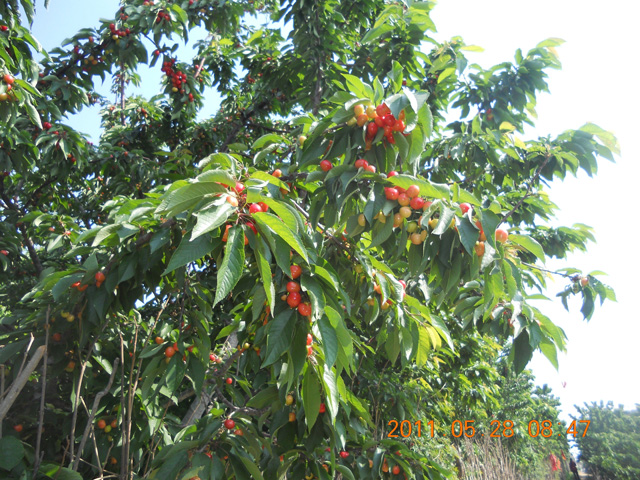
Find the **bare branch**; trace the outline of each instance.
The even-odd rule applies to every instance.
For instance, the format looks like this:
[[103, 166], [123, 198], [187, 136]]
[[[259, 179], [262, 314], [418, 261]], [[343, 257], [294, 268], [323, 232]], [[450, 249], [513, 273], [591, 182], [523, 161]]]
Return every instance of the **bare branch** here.
[[119, 360], [117, 357], [113, 362], [112, 371], [108, 383], [105, 388], [96, 395], [92, 408], [91, 413], [89, 417], [78, 449], [78, 453], [74, 461], [72, 469], [76, 472], [79, 466], [80, 456], [85, 446], [90, 432], [93, 427], [93, 423], [101, 400], [109, 391], [113, 383]]

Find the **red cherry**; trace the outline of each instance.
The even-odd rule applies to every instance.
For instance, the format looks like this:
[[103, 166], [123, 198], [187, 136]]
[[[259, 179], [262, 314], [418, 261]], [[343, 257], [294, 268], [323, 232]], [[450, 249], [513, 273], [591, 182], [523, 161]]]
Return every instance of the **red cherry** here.
[[349, 455], [349, 453], [345, 451], [341, 451], [339, 455], [340, 455], [341, 458], [346, 459]]
[[210, 357], [210, 361], [215, 362], [216, 362], [217, 358], [215, 354], [210, 354], [209, 359]]
[[299, 284], [296, 282], [291, 281], [287, 283], [286, 288], [289, 293], [296, 292], [300, 292], [301, 289]]
[[237, 193], [242, 193], [240, 192], [244, 191], [245, 187], [243, 183], [237, 182], [234, 189]]
[[395, 131], [402, 132], [405, 130], [406, 126], [403, 120], [396, 120], [392, 128]]
[[387, 177], [391, 177], [399, 175], [397, 171], [390, 171], [389, 173], [388, 171]]
[[411, 199], [410, 204], [411, 208], [418, 210], [423, 208], [425, 201], [420, 197], [416, 197]]
[[279, 178], [282, 176], [282, 171], [280, 169], [276, 169], [272, 174], [274, 177]]
[[320, 162], [320, 166], [322, 170], [326, 172], [333, 168], [333, 167], [332, 163], [328, 160], [325, 159]]
[[383, 116], [383, 121], [386, 126], [392, 127], [395, 125], [396, 121], [395, 117], [391, 114], [388, 114]]
[[263, 211], [262, 207], [258, 204], [256, 203], [252, 203], [249, 207], [249, 212], [252, 214], [260, 212], [264, 212]]
[[390, 109], [384, 102], [376, 107], [376, 113], [381, 117], [385, 115], [390, 113]]
[[234, 429], [236, 424], [234, 420], [232, 419], [226, 419], [224, 422], [224, 426], [229, 430]]
[[0, 254], [5, 255], [3, 256], [8, 256], [9, 254], [10, 253], [6, 250], [0, 250]]
[[365, 168], [369, 165], [367, 161], [364, 159], [358, 159], [357, 161], [356, 159], [355, 166], [357, 168]]
[[267, 212], [269, 208], [267, 204], [264, 202], [258, 202], [258, 204], [262, 209], [263, 212]]
[[15, 80], [13, 76], [7, 73], [8, 74], [5, 74], [3, 78], [5, 83], [9, 85], [13, 84]]
[[4, 25], [3, 25], [1, 26], [0, 27], [0, 31], [5, 32], [8, 30], [8, 26]]
[[326, 409], [325, 403], [321, 403], [319, 409], [319, 413], [325, 413]]
[[375, 122], [370, 122], [367, 126], [367, 137], [370, 138], [374, 138], [376, 135], [378, 131], [379, 127]]
[[307, 337], [307, 346], [312, 345], [313, 341], [313, 336], [310, 334], [308, 334]]
[[392, 472], [394, 475], [398, 475], [400, 472], [400, 467], [397, 465], [396, 465], [392, 468]]
[[287, 297], [287, 301], [288, 305], [292, 308], [297, 308], [301, 301], [301, 297], [300, 293], [296, 292], [291, 292]]
[[298, 308], [298, 312], [303, 316], [310, 316], [312, 311], [311, 305], [308, 303], [300, 303], [297, 308]]
[[164, 353], [167, 358], [170, 358], [174, 356], [176, 352], [176, 350], [175, 348], [170, 346], [165, 349], [165, 353]]
[[52, 124], [48, 122], [44, 122], [43, 124], [43, 128], [44, 130], [48, 130], [52, 128]]
[[386, 137], [385, 137], [389, 144], [395, 144], [395, 139], [392, 134], [388, 134], [390, 135], [386, 135]]
[[230, 377], [229, 377], [224, 381], [229, 385], [231, 385], [233, 383], [233, 379]]
[[252, 230], [255, 235], [257, 235], [257, 230], [255, 226], [252, 222], [247, 222], [247, 224], [246, 225]]
[[290, 275], [292, 279], [296, 279], [296, 278], [300, 277], [300, 276], [302, 272], [302, 268], [297, 265], [291, 265], [290, 269], [291, 275]]
[[95, 280], [100, 283], [104, 282], [106, 277], [105, 277], [104, 273], [100, 272], [97, 272], [95, 275]]
[[411, 185], [407, 190], [407, 194], [410, 198], [414, 198], [420, 195], [420, 188], [416, 185]]
[[470, 204], [468, 203], [462, 203], [461, 205], [460, 203], [460, 208], [463, 214], [465, 214], [472, 208]]
[[385, 193], [387, 200], [391, 200], [394, 201], [398, 199], [399, 193], [397, 189], [392, 187], [386, 187], [385, 189]]
[[16, 424], [18, 425], [14, 425], [13, 428], [17, 433], [20, 433], [23, 429], [23, 425], [21, 424]]
[[383, 121], [381, 116], [379, 116], [374, 119], [374, 123], [379, 127], [377, 128], [382, 128], [385, 126], [384, 121]]
[[365, 168], [365, 170], [369, 172], [374, 173], [376, 172], [376, 167], [373, 165], [367, 165]]

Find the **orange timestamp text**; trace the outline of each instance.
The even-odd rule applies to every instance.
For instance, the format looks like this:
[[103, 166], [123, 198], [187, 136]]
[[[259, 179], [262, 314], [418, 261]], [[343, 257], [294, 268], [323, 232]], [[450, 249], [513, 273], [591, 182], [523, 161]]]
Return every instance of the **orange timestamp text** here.
[[[585, 437], [590, 424], [589, 420], [572, 421], [567, 428], [563, 423], [557, 423], [558, 428], [554, 431], [554, 423], [550, 420], [532, 420], [528, 423], [527, 430], [528, 435], [533, 438], [540, 437], [548, 438], [554, 436], [572, 435], [576, 438], [579, 434], [578, 422], [586, 424], [580, 436]], [[394, 438], [415, 436], [420, 437], [424, 435], [426, 425], [426, 435], [432, 438], [439, 432], [433, 419], [425, 423], [419, 420], [412, 423], [408, 420], [391, 420], [387, 423], [391, 430], [387, 434], [387, 438]], [[485, 433], [477, 430], [474, 425], [475, 420], [453, 420], [450, 425], [451, 436], [458, 438], [463, 437], [472, 438], [477, 435], [484, 437]], [[515, 424], [510, 420], [491, 420], [490, 427], [486, 432], [488, 437], [497, 438], [508, 438], [513, 436]], [[445, 430], [441, 434], [446, 437], [449, 431]]]

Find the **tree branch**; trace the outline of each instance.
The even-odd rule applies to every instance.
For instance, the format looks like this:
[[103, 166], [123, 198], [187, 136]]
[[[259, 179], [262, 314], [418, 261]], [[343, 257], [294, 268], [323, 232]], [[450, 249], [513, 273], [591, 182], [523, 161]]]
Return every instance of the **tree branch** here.
[[549, 161], [551, 157], [550, 152], [547, 152], [544, 161], [537, 170], [534, 176], [529, 183], [528, 187], [524, 195], [513, 208], [502, 217], [497, 227], [502, 223], [509, 217], [521, 206], [525, 199], [531, 196], [531, 191], [533, 187], [534, 183], [536, 183], [540, 176], [542, 169], [546, 166]]
[[80, 457], [88, 439], [99, 405], [100, 401], [109, 391], [113, 383], [119, 360], [120, 359], [116, 357], [113, 363], [112, 370], [108, 383], [105, 388], [96, 395], [88, 421], [84, 431], [82, 439], [78, 448], [76, 456], [73, 465], [72, 470], [77, 471], [79, 465]]

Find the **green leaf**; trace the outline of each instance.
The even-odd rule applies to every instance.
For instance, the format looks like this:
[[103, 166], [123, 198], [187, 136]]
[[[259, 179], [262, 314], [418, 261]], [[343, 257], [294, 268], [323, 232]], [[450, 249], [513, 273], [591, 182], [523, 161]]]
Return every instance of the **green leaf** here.
[[[25, 104], [26, 110], [28, 115], [30, 119], [38, 128], [43, 129], [41, 121], [40, 116], [36, 108], [32, 105], [30, 101], [26, 101]], [[25, 83], [26, 85], [26, 82], [22, 82]]]
[[373, 101], [374, 97], [374, 93], [371, 86], [361, 81], [361, 79], [356, 76], [348, 74], [342, 74], [346, 81], [347, 88], [359, 98], [367, 98]]
[[232, 175], [226, 170], [220, 169], [212, 169], [214, 170], [209, 170], [197, 176], [195, 180], [199, 183], [210, 182], [217, 182], [227, 186], [227, 187], [231, 187], [236, 185], [236, 181]]
[[339, 406], [338, 390], [336, 382], [336, 376], [334, 370], [328, 366], [325, 366], [323, 373], [323, 381], [327, 405], [331, 418], [334, 423], [338, 412]]
[[286, 308], [275, 317], [272, 321], [268, 323], [267, 332], [267, 349], [263, 363], [262, 368], [275, 363], [282, 354], [287, 351], [290, 346], [294, 330], [293, 326], [295, 322], [295, 317], [292, 309]]
[[271, 144], [275, 143], [279, 144], [284, 143], [289, 143], [285, 137], [273, 133], [269, 133], [264, 135], [256, 140], [251, 147], [251, 150], [261, 149]]
[[25, 454], [24, 448], [21, 442], [15, 437], [7, 436], [0, 439], [0, 469], [7, 471], [11, 470], [21, 462]]
[[337, 358], [339, 345], [336, 331], [326, 317], [322, 317], [317, 324], [320, 332], [320, 336], [325, 357], [325, 363], [327, 368], [330, 368], [335, 362]]
[[274, 185], [279, 188], [283, 188], [289, 191], [289, 186], [278, 178], [268, 173], [261, 171], [257, 171], [252, 174], [246, 184], [250, 184], [252, 180], [263, 181]]
[[462, 244], [469, 255], [475, 255], [474, 247], [479, 238], [479, 232], [475, 225], [474, 225], [466, 215], [457, 223], [458, 232]]
[[172, 192], [164, 199], [156, 210], [156, 214], [163, 214], [167, 216], [173, 216], [188, 210], [202, 200], [204, 196], [227, 191], [223, 186], [210, 182], [204, 183], [196, 183], [187, 185]]
[[271, 275], [270, 261], [271, 253], [267, 244], [262, 238], [257, 238], [257, 249], [255, 250], [258, 268], [261, 276], [266, 295], [267, 301], [273, 311], [275, 304], [275, 288], [273, 284], [273, 279]]
[[315, 370], [309, 365], [305, 373], [302, 384], [302, 388], [303, 402], [308, 430], [310, 431], [315, 423], [319, 414], [319, 409], [321, 401], [320, 389], [320, 385], [316, 376]]
[[197, 218], [197, 222], [192, 232], [191, 237], [192, 241], [204, 234], [213, 230], [224, 224], [232, 214], [236, 212], [236, 208], [226, 202], [222, 204], [213, 206], [209, 208], [202, 210], [195, 214]]
[[546, 259], [543, 248], [536, 240], [531, 237], [526, 235], [510, 234], [508, 239], [515, 244], [519, 245], [532, 253], [539, 259], [544, 263]]
[[394, 185], [407, 189], [410, 185], [417, 185], [420, 189], [420, 195], [423, 196], [435, 198], [449, 199], [450, 195], [450, 190], [447, 185], [434, 183], [412, 176], [404, 174], [389, 177], [387, 180]]
[[214, 245], [213, 240], [210, 236], [200, 236], [195, 240], [191, 241], [184, 237], [176, 250], [171, 257], [170, 261], [162, 275], [166, 275], [176, 269], [188, 264], [189, 263], [200, 259], [213, 250]]
[[416, 358], [416, 362], [418, 366], [422, 366], [426, 364], [429, 356], [431, 344], [429, 332], [427, 331], [425, 327], [419, 327], [419, 336], [418, 349]]
[[521, 334], [513, 341], [513, 360], [516, 373], [521, 373], [531, 359], [533, 352], [529, 342], [529, 336], [526, 330], [523, 330]]
[[229, 229], [228, 239], [222, 263], [218, 270], [216, 294], [212, 307], [216, 305], [230, 293], [237, 283], [242, 275], [245, 260], [244, 241], [244, 232], [240, 226], [236, 226]]
[[261, 226], [270, 228], [291, 247], [302, 256], [307, 263], [309, 263], [308, 254], [299, 237], [279, 218], [272, 214], [264, 212], [260, 212], [253, 214], [253, 217]]

